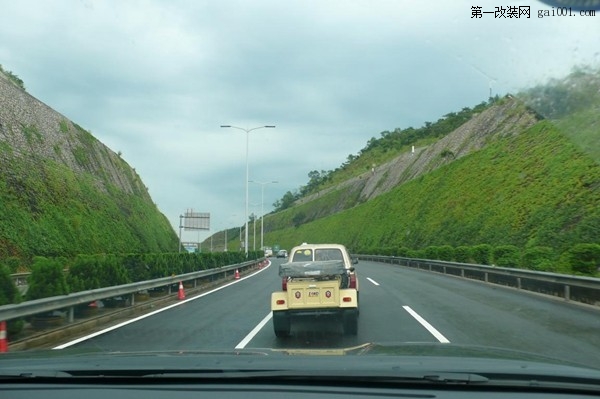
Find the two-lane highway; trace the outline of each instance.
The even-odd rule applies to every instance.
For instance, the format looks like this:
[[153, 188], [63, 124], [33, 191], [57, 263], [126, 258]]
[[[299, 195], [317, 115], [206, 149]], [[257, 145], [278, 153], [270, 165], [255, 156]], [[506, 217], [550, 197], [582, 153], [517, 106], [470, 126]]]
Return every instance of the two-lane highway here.
[[353, 347], [372, 342], [391, 343], [421, 342], [430, 343], [451, 343], [509, 348], [564, 359], [591, 366], [597, 366], [600, 358], [600, 310], [568, 303], [492, 285], [386, 264], [362, 261], [357, 267], [360, 283], [360, 311], [358, 336], [343, 336], [338, 323], [322, 320], [292, 326], [293, 336], [283, 341], [275, 337], [270, 316], [270, 294], [282, 285], [277, 271], [282, 259], [272, 259], [273, 264], [258, 273], [199, 297], [190, 298], [176, 306], [146, 316], [121, 327], [73, 344], [79, 347], [91, 347], [108, 351], [219, 350], [275, 348], [324, 349]]

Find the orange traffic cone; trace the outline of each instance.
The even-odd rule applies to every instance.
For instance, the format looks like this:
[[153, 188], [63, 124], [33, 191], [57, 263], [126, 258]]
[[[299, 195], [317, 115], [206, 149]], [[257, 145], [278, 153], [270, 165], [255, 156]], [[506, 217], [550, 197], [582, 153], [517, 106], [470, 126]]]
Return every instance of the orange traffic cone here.
[[8, 352], [8, 343], [6, 325], [6, 321], [0, 321], [0, 353], [3, 353]]
[[178, 297], [178, 299], [181, 300], [185, 299], [185, 295], [183, 285], [181, 281], [179, 284]]
[[238, 269], [236, 269], [235, 272], [235, 279], [239, 279], [240, 278], [240, 274]]

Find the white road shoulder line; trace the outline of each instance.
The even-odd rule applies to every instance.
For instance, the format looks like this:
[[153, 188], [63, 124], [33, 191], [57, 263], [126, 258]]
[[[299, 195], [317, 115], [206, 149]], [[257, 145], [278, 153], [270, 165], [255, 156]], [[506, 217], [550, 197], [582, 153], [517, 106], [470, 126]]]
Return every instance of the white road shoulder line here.
[[234, 348], [237, 349], [244, 349], [247, 344], [253, 339], [269, 320], [271, 320], [273, 313], [269, 312], [257, 326]]
[[436, 329], [429, 323], [413, 310], [408, 306], [403, 306], [404, 309], [424, 327], [441, 343], [450, 343], [450, 341], [445, 337]]
[[372, 279], [368, 277], [367, 278], [368, 282], [369, 281], [376, 286], [378, 286], [381, 285]]
[[127, 321], [118, 324], [97, 332], [91, 334], [52, 348], [53, 349], [63, 349], [108, 332], [138, 321], [183, 304], [200, 298], [213, 293], [237, 283], [254, 276], [268, 268], [271, 264], [270, 261], [267, 266], [252, 274], [239, 279], [232, 282], [196, 296], [178, 302], [168, 306]]

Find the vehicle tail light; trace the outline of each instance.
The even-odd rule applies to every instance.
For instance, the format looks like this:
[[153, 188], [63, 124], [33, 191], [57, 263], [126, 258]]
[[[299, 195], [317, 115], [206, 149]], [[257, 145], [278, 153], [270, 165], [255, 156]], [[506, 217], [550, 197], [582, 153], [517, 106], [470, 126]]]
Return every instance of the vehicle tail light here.
[[283, 305], [285, 304], [285, 300], [281, 299], [277, 299], [279, 300], [276, 300], [276, 304], [279, 305]]
[[283, 291], [287, 291], [287, 279], [285, 276], [282, 280], [282, 289]]
[[352, 297], [343, 297], [343, 302], [352, 302]]
[[354, 289], [358, 288], [357, 287], [357, 283], [356, 274], [350, 274], [349, 279], [350, 277], [349, 284], [349, 288]]

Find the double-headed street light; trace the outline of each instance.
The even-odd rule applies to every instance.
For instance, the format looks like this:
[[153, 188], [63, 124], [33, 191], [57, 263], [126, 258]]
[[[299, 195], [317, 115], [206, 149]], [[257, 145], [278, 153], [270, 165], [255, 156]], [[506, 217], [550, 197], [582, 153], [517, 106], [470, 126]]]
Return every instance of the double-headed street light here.
[[248, 199], [249, 201], [248, 192], [249, 167], [248, 165], [249, 133], [254, 130], [265, 128], [275, 128], [275, 125], [268, 125], [256, 127], [248, 129], [240, 127], [229, 125], [221, 125], [221, 128], [232, 128], [240, 130], [246, 132], [246, 166], [245, 189], [245, 228], [244, 249], [247, 258], [248, 252]]
[[275, 184], [279, 182], [277, 181], [262, 182], [256, 181], [249, 181], [253, 183], [260, 184], [261, 186], [261, 242], [260, 249], [264, 251], [264, 244], [263, 242], [264, 232], [264, 189], [266, 185], [271, 184]]

